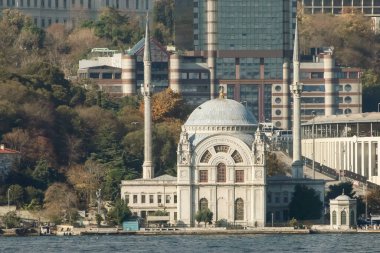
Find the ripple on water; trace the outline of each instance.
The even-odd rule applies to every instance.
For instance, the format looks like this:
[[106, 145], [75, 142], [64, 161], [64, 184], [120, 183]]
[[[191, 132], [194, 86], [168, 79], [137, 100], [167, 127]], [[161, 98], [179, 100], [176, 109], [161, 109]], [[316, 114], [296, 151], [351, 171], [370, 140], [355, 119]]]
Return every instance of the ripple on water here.
[[380, 234], [364, 234], [323, 234], [301, 235], [210, 235], [164, 236], [98, 236], [54, 237], [0, 237], [0, 252], [12, 253], [17, 252], [83, 252], [159, 252], [167, 253], [210, 252], [308, 252], [380, 252]]

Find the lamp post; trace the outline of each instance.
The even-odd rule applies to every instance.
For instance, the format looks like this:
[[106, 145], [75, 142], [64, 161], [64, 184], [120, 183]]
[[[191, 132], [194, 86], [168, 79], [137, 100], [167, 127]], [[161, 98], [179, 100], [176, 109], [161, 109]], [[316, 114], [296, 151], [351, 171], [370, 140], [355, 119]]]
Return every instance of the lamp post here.
[[368, 206], [367, 191], [367, 182], [363, 185], [365, 197], [365, 219], [367, 222], [367, 210]]
[[313, 176], [314, 181], [315, 179], [315, 128], [314, 130], [315, 124], [315, 119], [316, 113], [313, 109], [312, 114], [312, 118], [313, 116], [312, 123], [312, 164]]
[[273, 228], [274, 225], [274, 214], [272, 211], [271, 216], [271, 224]]
[[12, 189], [8, 188], [7, 192], [8, 206], [8, 211], [10, 208], [10, 190]]
[[378, 112], [380, 112], [380, 103], [378, 103]]

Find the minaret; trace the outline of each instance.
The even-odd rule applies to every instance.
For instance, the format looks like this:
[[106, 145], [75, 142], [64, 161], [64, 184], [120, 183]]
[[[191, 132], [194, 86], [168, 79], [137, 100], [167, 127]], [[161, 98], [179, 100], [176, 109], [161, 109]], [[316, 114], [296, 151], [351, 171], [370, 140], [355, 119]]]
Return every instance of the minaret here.
[[293, 64], [293, 85], [291, 85], [291, 90], [293, 94], [293, 153], [292, 174], [293, 178], [303, 178], [303, 164], [301, 158], [301, 113], [301, 102], [302, 84], [300, 84], [299, 75], [300, 66], [299, 53], [298, 25], [298, 18], [296, 17], [295, 37], [294, 41]]
[[144, 152], [143, 175], [143, 179], [152, 179], [154, 176], [154, 169], [152, 159], [152, 125], [151, 104], [151, 100], [153, 89], [151, 82], [151, 55], [150, 48], [149, 29], [149, 25], [148, 16], [147, 14], [146, 23], [145, 45], [144, 50], [144, 56], [143, 60], [144, 64], [144, 83], [142, 87], [141, 86], [141, 91], [144, 97]]
[[206, 0], [206, 16], [207, 28], [206, 33], [207, 37], [206, 41], [207, 53], [207, 62], [210, 73], [210, 99], [214, 99], [215, 94], [216, 80], [216, 71], [215, 66], [216, 62], [217, 40], [217, 34], [216, 36], [217, 30], [217, 0]]

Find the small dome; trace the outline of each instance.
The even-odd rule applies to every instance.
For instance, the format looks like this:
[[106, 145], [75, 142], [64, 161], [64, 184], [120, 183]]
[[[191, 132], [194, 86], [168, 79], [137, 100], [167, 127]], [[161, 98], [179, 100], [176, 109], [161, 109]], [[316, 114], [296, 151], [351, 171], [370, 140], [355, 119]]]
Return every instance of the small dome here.
[[216, 99], [210, 100], [197, 107], [191, 114], [185, 124], [185, 126], [257, 126], [257, 121], [251, 112], [247, 110], [245, 106], [238, 102], [234, 100], [222, 98], [218, 98]]
[[344, 195], [343, 194], [335, 198], [335, 200], [351, 200], [351, 198], [349, 197], [350, 196]]

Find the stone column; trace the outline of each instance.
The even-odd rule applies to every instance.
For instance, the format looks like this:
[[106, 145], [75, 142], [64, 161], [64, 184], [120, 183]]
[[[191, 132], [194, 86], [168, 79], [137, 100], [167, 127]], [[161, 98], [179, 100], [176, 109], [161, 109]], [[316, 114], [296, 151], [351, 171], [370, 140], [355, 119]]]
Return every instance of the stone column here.
[[210, 72], [210, 98], [213, 99], [215, 95], [216, 77], [216, 71], [215, 67], [216, 63], [217, 38], [217, 0], [207, 0], [206, 7], [206, 32], [207, 42], [206, 40], [207, 56], [207, 62]]
[[144, 152], [143, 175], [143, 179], [150, 179], [154, 178], [154, 169], [152, 159], [152, 126], [151, 103], [151, 99], [153, 91], [151, 81], [151, 54], [150, 49], [149, 26], [148, 18], [147, 16], [146, 25], [145, 43], [144, 50], [144, 84], [141, 90], [144, 97]]
[[293, 178], [303, 178], [303, 164], [301, 160], [301, 100], [302, 86], [299, 82], [299, 73], [300, 65], [299, 56], [298, 33], [298, 22], [296, 17], [295, 39], [294, 41], [293, 64], [293, 85], [291, 86], [291, 90], [293, 94], [293, 154], [292, 173]]
[[325, 55], [324, 56], [324, 69], [325, 89], [325, 116], [334, 115], [335, 113], [335, 90], [333, 82], [333, 65], [332, 52]]

